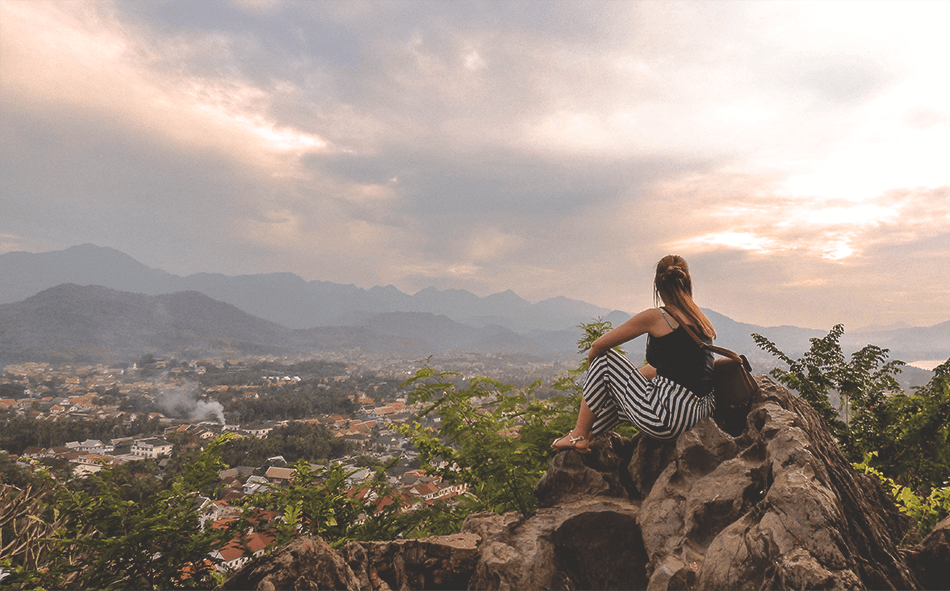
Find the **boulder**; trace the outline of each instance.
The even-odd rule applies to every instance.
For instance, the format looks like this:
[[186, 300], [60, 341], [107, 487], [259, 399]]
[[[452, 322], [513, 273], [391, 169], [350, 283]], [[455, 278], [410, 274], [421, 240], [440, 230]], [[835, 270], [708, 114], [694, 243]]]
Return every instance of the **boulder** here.
[[388, 542], [361, 543], [351, 542], [344, 547], [343, 554], [352, 570], [361, 581], [362, 589], [368, 591], [406, 591], [418, 589], [465, 589], [479, 555], [478, 544], [481, 540], [476, 534], [461, 533], [456, 535], [440, 536], [414, 540], [400, 540]]
[[367, 589], [361, 581], [357, 578], [340, 553], [330, 548], [328, 544], [320, 538], [302, 537], [294, 540], [279, 548], [272, 553], [253, 560], [228, 579], [218, 588], [224, 590], [243, 590], [272, 591], [288, 589], [330, 589], [342, 591], [363, 591]]
[[567, 451], [555, 455], [535, 490], [540, 508], [527, 519], [520, 515], [484, 513], [468, 516], [459, 535], [391, 542], [351, 543], [338, 553], [318, 540], [296, 541], [238, 571], [222, 588], [322, 588], [391, 591], [414, 589], [487, 589], [491, 590], [574, 589], [881, 589], [946, 588], [950, 518], [915, 548], [901, 550], [896, 546], [916, 525], [899, 511], [877, 481], [852, 469], [819, 417], [808, 404], [766, 378], [759, 377], [760, 390], [745, 417], [708, 417], [673, 442], [660, 442], [638, 435], [628, 440], [612, 432], [592, 439], [589, 454]]
[[916, 572], [923, 589], [930, 590], [945, 590], [950, 588], [950, 515], [935, 526], [934, 530], [916, 546], [907, 552], [907, 561]]

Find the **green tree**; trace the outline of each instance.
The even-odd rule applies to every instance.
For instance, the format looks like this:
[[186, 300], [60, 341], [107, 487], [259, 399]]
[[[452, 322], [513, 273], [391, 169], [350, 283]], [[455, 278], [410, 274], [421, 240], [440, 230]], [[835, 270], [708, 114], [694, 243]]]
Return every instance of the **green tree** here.
[[5, 451], [0, 451], [0, 485], [6, 484], [21, 488], [29, 485], [32, 479], [29, 468], [21, 465]]
[[[874, 345], [867, 345], [851, 355], [850, 360], [846, 360], [839, 341], [844, 331], [843, 325], [838, 324], [824, 338], [810, 338], [811, 346], [801, 359], [792, 359], [766, 338], [758, 334], [751, 335], [758, 346], [774, 355], [788, 365], [788, 369], [775, 368], [769, 374], [804, 398], [822, 417], [851, 461], [860, 461], [866, 452], [875, 450], [890, 437], [891, 422], [887, 410], [887, 398], [901, 391], [895, 377], [904, 363], [898, 360], [887, 361], [889, 351]], [[844, 422], [828, 398], [831, 392], [837, 393], [841, 401], [841, 413], [845, 418]]]
[[[429, 519], [431, 526], [443, 530], [453, 524], [459, 524], [467, 513], [482, 510], [499, 512], [516, 511], [528, 516], [536, 509], [533, 487], [546, 471], [552, 452], [550, 442], [574, 426], [582, 395], [579, 379], [587, 369], [587, 359], [584, 355], [578, 367], [556, 381], [554, 388], [563, 393], [540, 401], [534, 394], [542, 382], [536, 381], [525, 387], [517, 387], [484, 377], [476, 377], [465, 383], [456, 372], [438, 371], [427, 365], [401, 385], [401, 389], [411, 388], [408, 396], [413, 403], [422, 403], [425, 407], [416, 420], [399, 428], [400, 432], [410, 437], [420, 454], [423, 469], [451, 483], [467, 484], [471, 499], [452, 508], [453, 516], [447, 519]], [[578, 350], [584, 354], [596, 339], [612, 327], [606, 320], [580, 325], [583, 333], [578, 342]], [[422, 420], [430, 415], [439, 417], [438, 426], [424, 425]]]
[[190, 588], [209, 589], [214, 585], [213, 570], [208, 557], [231, 533], [219, 530], [202, 530], [198, 520], [200, 495], [214, 494], [222, 464], [217, 454], [227, 437], [223, 436], [213, 442], [179, 473], [169, 486], [152, 493], [147, 490], [131, 491], [127, 470], [105, 467], [98, 473], [65, 484], [45, 477], [39, 478], [40, 492], [25, 500], [21, 498], [19, 506], [29, 506], [35, 522], [45, 525], [37, 530], [43, 538], [26, 543], [24, 547], [40, 548], [29, 555], [22, 555], [20, 564], [9, 563], [14, 569], [4, 584], [13, 589], [95, 589], [99, 590], [144, 589], [152, 590]]
[[[762, 335], [752, 335], [759, 346], [775, 355], [789, 366], [788, 370], [774, 369], [771, 373], [778, 381], [796, 391], [820, 413], [837, 439], [844, 453], [857, 469], [878, 477], [904, 512], [918, 520], [918, 535], [926, 534], [950, 509], [950, 359], [935, 368], [933, 377], [927, 385], [908, 393], [902, 391], [895, 378], [904, 362], [895, 360], [887, 361], [888, 350], [870, 344], [855, 352], [847, 362], [838, 344], [844, 328], [837, 324], [826, 337], [811, 340], [812, 346], [802, 359], [792, 360]], [[831, 392], [839, 393], [845, 420], [841, 420], [828, 399]]]
[[946, 487], [950, 469], [950, 358], [934, 369], [934, 375], [927, 385], [915, 389], [910, 393], [901, 393], [885, 400], [885, 408], [889, 422], [887, 436], [878, 444], [879, 456], [887, 459], [877, 463], [897, 482], [927, 496], [931, 490]]
[[412, 438], [427, 472], [441, 476], [443, 480], [453, 483], [465, 483], [479, 504], [470, 508], [500, 512], [518, 511], [526, 515], [534, 511], [536, 504], [532, 489], [546, 469], [549, 456], [549, 444], [558, 432], [551, 425], [552, 420], [571, 411], [569, 400], [561, 396], [542, 401], [532, 395], [539, 382], [521, 390], [488, 378], [474, 378], [465, 385], [457, 385], [449, 380], [459, 375], [453, 372], [442, 372], [426, 366], [404, 383], [403, 387], [411, 386], [410, 400], [427, 405], [419, 419], [437, 411], [440, 421], [439, 428], [425, 426], [418, 420], [400, 427], [400, 432]]
[[299, 535], [320, 536], [332, 547], [339, 547], [352, 540], [386, 540], [395, 538], [399, 531], [399, 524], [405, 522], [396, 520], [401, 505], [395, 491], [389, 486], [384, 467], [380, 468], [369, 482], [350, 487], [347, 480], [355, 472], [347, 472], [343, 464], [335, 463], [330, 466], [313, 466], [301, 459], [294, 466], [293, 479], [288, 487], [254, 495], [246, 501], [246, 508], [242, 517], [242, 529], [253, 521], [259, 508], [274, 510], [282, 516], [275, 544], [282, 544]]
[[63, 517], [55, 514], [52, 508], [53, 490], [49, 478], [38, 478], [21, 487], [8, 484], [0, 484], [0, 571], [4, 587], [16, 589], [31, 589], [41, 587], [46, 579], [44, 572], [48, 567], [50, 554], [53, 548], [52, 538], [63, 523]]

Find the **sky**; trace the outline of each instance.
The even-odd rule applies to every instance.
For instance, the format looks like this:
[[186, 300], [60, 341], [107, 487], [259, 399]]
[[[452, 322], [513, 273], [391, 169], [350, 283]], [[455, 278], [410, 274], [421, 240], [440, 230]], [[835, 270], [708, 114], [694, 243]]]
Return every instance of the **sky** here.
[[177, 274], [293, 272], [304, 278], [368, 287], [390, 284], [409, 294], [426, 288], [465, 289], [483, 297], [510, 289], [530, 302], [562, 296], [632, 313], [653, 305], [651, 281], [657, 259], [674, 252], [689, 261], [697, 303], [742, 322], [815, 328], [937, 324], [950, 319], [950, 36], [950, 2], [556, 2], [144, 1], [0, 0], [0, 251], [48, 252], [87, 242], [119, 249], [149, 266]]

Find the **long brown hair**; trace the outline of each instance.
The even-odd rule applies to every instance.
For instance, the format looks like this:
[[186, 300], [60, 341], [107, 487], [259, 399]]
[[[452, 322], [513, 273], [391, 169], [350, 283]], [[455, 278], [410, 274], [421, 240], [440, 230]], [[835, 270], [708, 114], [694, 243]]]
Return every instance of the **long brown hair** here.
[[692, 284], [687, 263], [680, 255], [667, 255], [658, 262], [654, 282], [654, 300], [658, 306], [660, 298], [667, 305], [674, 307], [687, 316], [687, 322], [691, 327], [698, 328], [706, 337], [715, 338], [716, 334], [714, 327], [693, 300], [692, 295]]

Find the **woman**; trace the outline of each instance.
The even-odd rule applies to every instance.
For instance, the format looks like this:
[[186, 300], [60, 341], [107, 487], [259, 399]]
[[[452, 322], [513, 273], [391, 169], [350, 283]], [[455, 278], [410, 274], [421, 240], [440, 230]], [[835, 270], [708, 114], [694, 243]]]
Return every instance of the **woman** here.
[[[702, 418], [713, 415], [715, 403], [712, 391], [713, 377], [713, 355], [697, 344], [681, 325], [684, 321], [700, 339], [710, 343], [716, 334], [713, 326], [692, 299], [692, 285], [686, 261], [681, 256], [669, 255], [658, 261], [654, 283], [654, 301], [662, 300], [664, 306], [645, 310], [597, 339], [588, 352], [589, 369], [582, 402], [575, 429], [552, 443], [552, 449], [573, 449], [582, 453], [588, 453], [590, 437], [610, 429], [623, 420], [631, 422], [644, 433], [656, 439], [673, 439], [690, 428]], [[646, 353], [647, 365], [638, 369], [613, 348], [646, 333], [648, 335]]]

